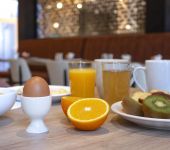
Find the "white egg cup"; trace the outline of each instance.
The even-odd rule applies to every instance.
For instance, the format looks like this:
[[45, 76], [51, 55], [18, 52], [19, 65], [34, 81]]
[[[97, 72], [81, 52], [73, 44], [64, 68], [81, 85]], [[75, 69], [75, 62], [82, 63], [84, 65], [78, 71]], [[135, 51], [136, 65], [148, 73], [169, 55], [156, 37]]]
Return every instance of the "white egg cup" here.
[[51, 101], [51, 96], [37, 97], [28, 97], [22, 96], [21, 102], [23, 111], [28, 115], [31, 120], [31, 122], [27, 128], [26, 131], [29, 133], [41, 133], [48, 132], [48, 129], [44, 122], [44, 117], [46, 116], [50, 109], [52, 100]]

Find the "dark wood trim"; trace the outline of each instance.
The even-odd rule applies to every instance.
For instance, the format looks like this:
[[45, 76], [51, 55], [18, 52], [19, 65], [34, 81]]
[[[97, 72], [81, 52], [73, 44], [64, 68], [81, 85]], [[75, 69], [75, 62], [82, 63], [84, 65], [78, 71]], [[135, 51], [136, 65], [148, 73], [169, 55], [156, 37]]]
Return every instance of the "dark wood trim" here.
[[166, 20], [165, 15], [166, 8], [165, 4], [167, 4], [164, 2], [169, 0], [146, 0], [146, 16], [145, 27], [146, 33], [159, 32], [165, 32], [165, 24]]
[[36, 20], [37, 16], [37, 0], [18, 0], [19, 4], [19, 12], [18, 16], [19, 16], [18, 22], [19, 26], [19, 40], [28, 39], [38, 38], [37, 37], [37, 24]]
[[166, 9], [165, 7], [165, 20], [166, 20], [165, 24], [164, 28], [165, 26], [165, 31], [168, 32], [170, 32], [170, 0], [166, 0], [165, 5]]
[[145, 25], [146, 33], [161, 32], [170, 32], [170, 0], [146, 0], [146, 21]]

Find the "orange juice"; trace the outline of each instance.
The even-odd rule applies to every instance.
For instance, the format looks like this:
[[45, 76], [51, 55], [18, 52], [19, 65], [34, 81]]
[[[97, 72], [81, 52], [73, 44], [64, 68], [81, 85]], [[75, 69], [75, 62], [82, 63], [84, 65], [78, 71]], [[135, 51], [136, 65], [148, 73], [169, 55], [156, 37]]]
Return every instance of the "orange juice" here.
[[130, 71], [126, 71], [127, 70], [123, 71], [103, 71], [103, 79], [104, 93], [104, 97], [105, 99], [110, 105], [114, 103], [115, 102], [122, 100], [122, 98], [123, 98], [129, 95], [130, 78]]
[[77, 69], [70, 69], [69, 72], [70, 83], [71, 91], [72, 96], [81, 97], [94, 97], [95, 87], [96, 73], [95, 69], [91, 68], [77, 68], [79, 69], [75, 68]]

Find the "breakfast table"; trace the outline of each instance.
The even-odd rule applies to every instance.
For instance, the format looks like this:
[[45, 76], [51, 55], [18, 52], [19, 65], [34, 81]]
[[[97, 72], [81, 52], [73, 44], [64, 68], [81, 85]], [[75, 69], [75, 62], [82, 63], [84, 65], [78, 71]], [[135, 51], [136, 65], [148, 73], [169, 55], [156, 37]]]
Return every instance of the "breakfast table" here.
[[152, 149], [157, 150], [165, 150], [169, 149], [170, 145], [169, 138], [170, 140], [170, 131], [164, 130], [151, 129], [142, 127], [127, 121], [123, 119], [117, 115], [111, 112], [103, 126], [95, 131], [82, 131], [76, 130], [64, 114], [61, 108], [60, 103], [55, 103], [57, 104], [53, 105], [49, 113], [45, 119], [46, 124], [49, 128], [49, 132], [41, 134], [28, 134], [25, 130], [29, 123], [29, 119], [23, 112], [21, 108], [12, 110], [8, 112], [3, 116], [0, 117], [0, 150], [53, 150], [70, 149], [68, 150], [83, 149], [87, 150], [96, 149], [101, 150], [105, 149], [118, 150], [122, 150], [130, 149], [134, 150], [138, 149], [143, 150], [148, 150]]

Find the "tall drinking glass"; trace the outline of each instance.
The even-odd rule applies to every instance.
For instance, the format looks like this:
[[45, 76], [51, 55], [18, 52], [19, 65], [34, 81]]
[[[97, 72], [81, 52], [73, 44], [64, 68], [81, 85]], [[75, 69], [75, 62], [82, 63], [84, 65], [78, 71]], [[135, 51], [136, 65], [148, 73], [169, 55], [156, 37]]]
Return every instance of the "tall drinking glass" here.
[[131, 67], [129, 63], [127, 62], [116, 62], [118, 63], [112, 62], [105, 62], [107, 63], [103, 63], [103, 82], [104, 94], [104, 98], [110, 105], [114, 103], [123, 99], [124, 97], [129, 96], [130, 83], [131, 73]]
[[93, 62], [89, 61], [86, 61], [80, 60], [78, 61], [73, 61], [69, 63], [69, 78], [70, 82], [71, 94], [72, 96], [81, 97], [94, 97], [95, 95], [95, 88], [96, 72], [94, 68], [93, 67]]

